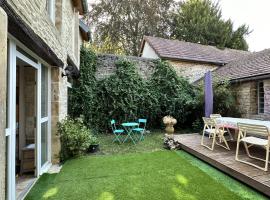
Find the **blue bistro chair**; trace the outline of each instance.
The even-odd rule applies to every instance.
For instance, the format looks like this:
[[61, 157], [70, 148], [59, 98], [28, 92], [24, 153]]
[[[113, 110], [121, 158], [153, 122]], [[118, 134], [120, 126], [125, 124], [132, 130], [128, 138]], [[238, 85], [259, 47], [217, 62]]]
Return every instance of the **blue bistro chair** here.
[[145, 131], [147, 120], [148, 119], [138, 119], [138, 123], [139, 123], [138, 127], [137, 127], [132, 130], [136, 133], [140, 134], [140, 136], [139, 140], [144, 140]]
[[111, 120], [111, 126], [114, 136], [115, 134], [115, 139], [114, 137], [113, 142], [118, 141], [119, 143], [123, 142], [121, 140], [121, 136], [124, 132], [124, 130], [122, 129], [118, 129], [116, 128], [116, 124], [115, 120]]

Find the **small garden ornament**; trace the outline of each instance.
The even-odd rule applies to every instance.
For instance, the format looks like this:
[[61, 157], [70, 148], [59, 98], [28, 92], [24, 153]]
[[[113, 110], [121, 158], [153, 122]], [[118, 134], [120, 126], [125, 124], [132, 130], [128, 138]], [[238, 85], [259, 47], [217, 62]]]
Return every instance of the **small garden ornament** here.
[[173, 137], [174, 129], [174, 127], [173, 127], [177, 122], [177, 120], [171, 116], [167, 116], [163, 117], [163, 122], [166, 126], [165, 130], [168, 135], [168, 136]]

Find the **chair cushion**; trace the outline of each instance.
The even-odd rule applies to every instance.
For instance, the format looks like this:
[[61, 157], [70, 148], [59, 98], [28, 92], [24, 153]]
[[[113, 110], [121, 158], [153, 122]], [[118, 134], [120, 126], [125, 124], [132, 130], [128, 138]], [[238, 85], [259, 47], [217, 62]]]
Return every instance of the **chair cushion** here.
[[136, 131], [140, 132], [145, 130], [142, 128], [135, 128], [131, 130]]
[[266, 146], [268, 142], [268, 141], [267, 139], [263, 139], [255, 137], [249, 136], [250, 137], [245, 137], [241, 139], [241, 141], [251, 144], [259, 145], [264, 146]]
[[125, 131], [122, 129], [118, 129], [114, 130], [114, 133], [123, 133]]

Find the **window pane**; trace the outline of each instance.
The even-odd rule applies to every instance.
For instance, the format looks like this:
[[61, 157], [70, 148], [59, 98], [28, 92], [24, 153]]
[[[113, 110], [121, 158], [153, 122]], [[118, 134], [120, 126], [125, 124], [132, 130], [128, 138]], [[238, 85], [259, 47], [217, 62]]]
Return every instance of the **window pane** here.
[[264, 113], [264, 86], [263, 82], [259, 82], [258, 85], [258, 112], [260, 113]]
[[46, 66], [42, 65], [41, 78], [41, 117], [47, 117], [48, 115], [48, 68]]
[[45, 164], [46, 163], [48, 159], [47, 159], [48, 157], [47, 153], [48, 149], [48, 130], [47, 125], [48, 127], [48, 122], [45, 122], [41, 124], [41, 166]]

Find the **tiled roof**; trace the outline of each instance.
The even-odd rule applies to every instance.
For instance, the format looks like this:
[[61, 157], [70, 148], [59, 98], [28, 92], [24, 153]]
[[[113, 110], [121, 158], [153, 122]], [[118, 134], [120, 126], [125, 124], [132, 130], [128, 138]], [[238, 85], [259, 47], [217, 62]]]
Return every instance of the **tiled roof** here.
[[247, 79], [253, 77], [257, 77], [270, 74], [270, 49], [267, 49], [262, 51], [253, 53], [250, 55], [246, 57], [235, 60], [224, 66], [219, 68], [214, 72], [214, 76], [217, 76], [222, 79], [235, 80], [243, 79]]
[[240, 57], [251, 54], [249, 53], [251, 52], [225, 48], [224, 50], [218, 49], [217, 47], [187, 42], [177, 40], [173, 40], [165, 39], [157, 37], [145, 36], [144, 39], [141, 51], [141, 53], [146, 40], [149, 44], [154, 50], [160, 58], [171, 60], [183, 60], [201, 62], [213, 63], [215, 64], [222, 65], [227, 63]]

